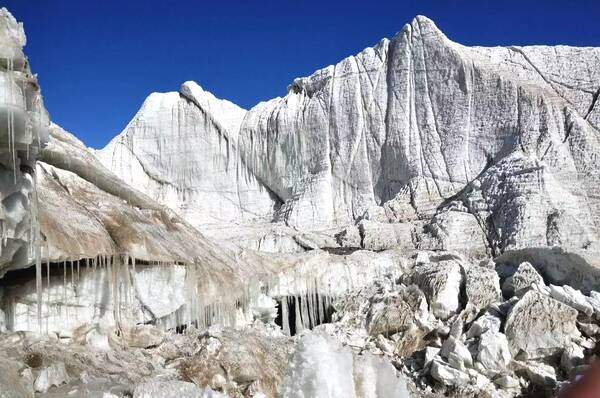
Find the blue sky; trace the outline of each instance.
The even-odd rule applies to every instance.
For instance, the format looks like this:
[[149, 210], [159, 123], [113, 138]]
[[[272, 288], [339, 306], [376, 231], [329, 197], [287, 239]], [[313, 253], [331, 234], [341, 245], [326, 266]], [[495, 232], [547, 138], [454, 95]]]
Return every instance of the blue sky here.
[[148, 94], [154, 91], [176, 91], [184, 80], [194, 80], [217, 96], [249, 109], [259, 101], [285, 94], [287, 85], [296, 77], [305, 76], [396, 33], [417, 14], [427, 15], [454, 41], [476, 45], [539, 44], [559, 44], [600, 46], [600, 4], [599, 0], [543, 1], [425, 1], [300, 1], [193, 1], [115, 0], [97, 1], [65, 0], [6, 0], [2, 3], [24, 24], [28, 38], [27, 53], [34, 72], [38, 73], [47, 107], [54, 121], [78, 136], [89, 146], [102, 147], [127, 124]]

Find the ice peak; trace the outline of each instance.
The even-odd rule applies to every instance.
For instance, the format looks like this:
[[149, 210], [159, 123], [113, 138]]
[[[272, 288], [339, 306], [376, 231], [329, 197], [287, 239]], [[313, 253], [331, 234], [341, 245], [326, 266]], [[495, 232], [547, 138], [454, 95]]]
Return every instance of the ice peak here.
[[411, 22], [404, 25], [400, 32], [395, 35], [395, 38], [400, 37], [398, 36], [417, 34], [422, 36], [429, 35], [433, 36], [437, 36], [441, 39], [447, 39], [447, 37], [437, 26], [434, 21], [427, 17], [422, 15], [418, 15], [413, 18]]
[[246, 110], [227, 100], [218, 98], [208, 91], [203, 89], [200, 85], [193, 81], [185, 81], [180, 88], [180, 94], [187, 99], [191, 101], [202, 110], [211, 116], [214, 122], [223, 127], [233, 137], [237, 136], [240, 125], [246, 113]]

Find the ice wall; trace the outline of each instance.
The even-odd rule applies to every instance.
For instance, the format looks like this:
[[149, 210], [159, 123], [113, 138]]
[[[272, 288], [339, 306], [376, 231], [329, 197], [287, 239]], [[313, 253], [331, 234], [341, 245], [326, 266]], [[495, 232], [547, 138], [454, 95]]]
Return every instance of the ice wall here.
[[27, 59], [23, 53], [22, 48], [26, 43], [23, 26], [3, 7], [0, 11], [0, 202], [0, 277], [9, 268], [17, 268], [30, 264], [39, 252], [41, 241], [37, 220], [37, 209], [35, 163], [41, 149], [48, 139], [49, 118], [44, 106], [37, 79], [31, 72]]
[[[449, 201], [474, 189], [483, 188], [476, 207], [465, 205], [470, 220], [481, 226], [490, 253], [510, 248], [518, 235], [526, 245], [554, 244], [557, 240], [545, 236], [563, 236], [562, 245], [581, 248], [598, 239], [600, 224], [600, 166], [596, 154], [600, 149], [598, 91], [600, 49], [556, 46], [465, 47], [448, 39], [429, 18], [418, 16], [394, 36], [307, 77], [294, 79], [286, 96], [260, 103], [245, 113], [215, 101], [210, 94], [187, 82], [178, 93], [152, 94], [126, 129], [100, 152], [103, 162], [123, 178], [148, 190], [156, 200], [171, 207], [197, 225], [216, 224], [227, 225], [274, 219], [302, 231], [319, 230], [355, 223], [372, 210], [391, 202], [405, 210], [388, 222], [407, 222], [429, 220]], [[489, 181], [498, 177], [510, 179], [510, 198]], [[481, 177], [492, 165], [497, 175]], [[261, 191], [268, 191], [275, 200], [269, 202]], [[482, 185], [475, 181], [480, 177], [488, 179]]]
[[218, 225], [249, 221], [271, 221], [274, 211], [281, 203], [254, 175], [241, 160], [237, 147], [237, 135], [246, 111], [227, 101], [218, 99], [193, 82], [185, 82], [179, 92], [151, 94], [122, 133], [113, 139], [98, 155], [105, 165], [132, 186], [146, 193], [155, 200], [174, 210], [195, 226]]
[[99, 323], [123, 325], [147, 322], [166, 328], [188, 325], [204, 326], [216, 323], [228, 325], [242, 324], [252, 320], [252, 308], [259, 295], [259, 276], [269, 268], [267, 259], [256, 256], [240, 262], [234, 253], [211, 242], [178, 215], [126, 184], [101, 164], [94, 154], [81, 141], [55, 124], [51, 124], [47, 146], [42, 151], [36, 166], [37, 192], [39, 199], [37, 222], [41, 239], [36, 275], [27, 274], [14, 286], [7, 279], [15, 280], [11, 274], [0, 280], [5, 292], [0, 299], [10, 330], [18, 330], [58, 332], [75, 328], [84, 323]]
[[[550, 198], [550, 203], [536, 205], [534, 210], [544, 219], [555, 211], [576, 219], [584, 230], [576, 244], [581, 245], [598, 234], [600, 207], [598, 196], [600, 165], [595, 155], [599, 149], [598, 124], [593, 117], [600, 73], [598, 48], [544, 47], [470, 48], [452, 42], [426, 17], [417, 17], [395, 36], [308, 77], [294, 80], [287, 95], [258, 105], [247, 113], [239, 134], [239, 152], [256, 176], [285, 202], [278, 216], [301, 230], [351, 222], [362, 216], [369, 209], [392, 199], [405, 187], [411, 188], [410, 202], [418, 218], [429, 218], [436, 208], [461, 190], [489, 166], [516, 152], [539, 161], [554, 186], [576, 198], [579, 207], [586, 208], [591, 217], [582, 217], [561, 205], [558, 195]], [[538, 233], [535, 228], [523, 225], [499, 225], [498, 228], [518, 228], [524, 236]], [[414, 190], [416, 180], [427, 186], [426, 190]], [[570, 234], [567, 226], [563, 233]]]

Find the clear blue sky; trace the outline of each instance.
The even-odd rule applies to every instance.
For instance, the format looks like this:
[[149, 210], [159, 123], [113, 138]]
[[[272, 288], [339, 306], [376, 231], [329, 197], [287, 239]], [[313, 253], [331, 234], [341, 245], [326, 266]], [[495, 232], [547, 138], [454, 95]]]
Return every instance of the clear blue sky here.
[[296, 77], [307, 75], [396, 33], [418, 13], [432, 18], [448, 37], [464, 44], [491, 45], [522, 44], [559, 44], [600, 46], [600, 0], [554, 1], [550, 0], [458, 1], [304, 1], [264, 1], [250, 0], [240, 1], [96, 0], [4, 0], [3, 4], [24, 24], [28, 38], [26, 50], [34, 71], [38, 73], [47, 107], [53, 120], [78, 136], [89, 146], [101, 147], [122, 130], [148, 94], [154, 91], [176, 91], [184, 80], [194, 80], [217, 96], [249, 108], [260, 101], [285, 94], [287, 85]]

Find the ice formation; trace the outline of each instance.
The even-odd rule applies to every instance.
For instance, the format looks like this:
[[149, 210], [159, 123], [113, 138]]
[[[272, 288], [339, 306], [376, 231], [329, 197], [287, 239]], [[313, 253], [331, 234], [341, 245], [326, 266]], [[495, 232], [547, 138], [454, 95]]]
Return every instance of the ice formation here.
[[543, 47], [469, 48], [450, 41], [426, 17], [417, 17], [395, 36], [308, 77], [293, 80], [285, 97], [261, 103], [247, 111], [215, 97], [193, 82], [185, 82], [177, 93], [151, 94], [124, 131], [98, 152], [48, 120], [36, 81], [21, 50], [26, 41], [22, 27], [4, 8], [0, 12], [0, 318], [0, 396], [49, 398], [58, 396], [145, 397], [358, 397], [553, 395], [583, 373], [598, 353], [600, 309], [600, 200], [598, 68], [599, 48]]
[[[224, 250], [207, 240], [186, 222], [142, 193], [128, 186], [100, 163], [92, 152], [73, 136], [49, 122], [35, 78], [22, 51], [26, 41], [22, 26], [3, 8], [0, 17], [0, 58], [2, 62], [0, 108], [1, 161], [0, 186], [2, 193], [0, 275], [35, 264], [35, 283], [13, 285], [6, 281], [3, 296], [4, 323], [10, 330], [57, 331], [71, 330], [82, 323], [110, 318], [109, 322], [153, 322], [169, 327], [193, 323], [198, 326], [215, 322], [234, 324], [251, 312], [247, 283], [262, 269], [258, 262], [244, 269], [236, 265], [235, 254]], [[152, 297], [153, 286], [164, 286]], [[226, 297], [221, 294], [222, 290], [232, 292]]]
[[4, 7], [0, 12], [0, 60], [1, 64], [0, 77], [0, 143], [0, 170], [2, 210], [0, 217], [0, 277], [9, 267], [14, 268], [27, 266], [33, 258], [36, 268], [38, 331], [41, 327], [41, 235], [39, 229], [37, 188], [35, 166], [38, 155], [48, 139], [48, 129], [49, 119], [43, 103], [36, 77], [30, 71], [27, 59], [21, 50], [26, 41], [23, 28]]
[[[260, 103], [244, 114], [239, 108], [209, 105], [219, 101], [190, 82], [185, 83], [179, 93], [152, 94], [126, 129], [98, 154], [105, 165], [129, 183], [189, 218], [190, 222], [212, 234], [215, 215], [227, 207], [230, 216], [219, 221], [236, 225], [214, 235], [225, 240], [253, 220], [239, 212], [276, 220], [303, 231], [343, 227], [368, 218], [376, 223], [361, 225], [362, 247], [379, 249], [401, 244], [422, 248], [469, 250], [495, 255], [508, 248], [557, 244], [578, 249], [598, 240], [599, 211], [598, 192], [598, 129], [600, 123], [597, 98], [600, 69], [596, 60], [600, 53], [598, 48], [548, 47], [466, 47], [449, 40], [427, 17], [417, 17], [395, 36], [308, 77], [293, 80], [285, 97]], [[420, 232], [425, 223], [431, 237], [408, 245], [406, 240]], [[216, 142], [226, 135], [230, 147], [206, 145], [198, 143]], [[468, 238], [451, 239], [453, 231], [468, 230]], [[258, 189], [272, 193], [262, 199], [250, 194]], [[254, 239], [262, 240], [268, 227], [263, 226]], [[289, 244], [281, 238], [282, 250], [289, 250]], [[228, 201], [214, 199], [228, 193]], [[227, 159], [225, 170], [223, 164], [215, 159]], [[258, 246], [250, 240], [243, 245]], [[244, 185], [250, 180], [255, 188]]]
[[377, 358], [368, 353], [362, 356], [355, 355], [349, 347], [344, 347], [337, 341], [327, 335], [311, 334], [303, 337], [300, 341], [283, 386], [281, 396], [285, 398], [366, 398], [409, 397], [406, 386], [402, 380], [398, 378], [392, 365]]
[[127, 133], [115, 137], [104, 151], [97, 152], [99, 157], [107, 167], [140, 191], [151, 193], [152, 198], [176, 211], [193, 225], [230, 223], [243, 220], [270, 221], [274, 210], [279, 204], [277, 199], [254, 175], [252, 171], [241, 162], [237, 146], [238, 132], [246, 111], [227, 101], [218, 99], [193, 82], [185, 82], [178, 93], [153, 94], [148, 97], [137, 114], [126, 128]]
[[404, 261], [398, 252], [392, 251], [378, 255], [365, 251], [358, 251], [346, 256], [342, 256], [318, 251], [296, 256], [283, 255], [271, 257], [288, 266], [282, 266], [281, 270], [272, 276], [266, 283], [266, 290], [269, 295], [277, 299], [281, 317], [281, 326], [284, 334], [294, 334], [326, 322], [330, 318], [332, 299], [342, 296], [347, 293], [366, 286], [374, 280], [384, 275], [392, 277], [399, 277], [403, 270], [402, 265]]

